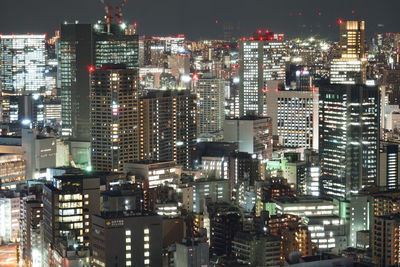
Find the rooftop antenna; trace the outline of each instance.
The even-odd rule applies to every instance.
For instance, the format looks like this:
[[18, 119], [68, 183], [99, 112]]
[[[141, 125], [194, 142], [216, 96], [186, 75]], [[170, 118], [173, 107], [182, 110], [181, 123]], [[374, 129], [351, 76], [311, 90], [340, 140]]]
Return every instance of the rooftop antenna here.
[[110, 33], [110, 28], [111, 22], [113, 19], [114, 17], [117, 21], [119, 25], [120, 24], [122, 23], [121, 17], [122, 15], [121, 11], [122, 9], [125, 5], [127, 1], [128, 0], [121, 0], [120, 4], [117, 6], [112, 6], [109, 2], [105, 2], [105, 0], [100, 0], [105, 10], [106, 14], [106, 16], [107, 32]]

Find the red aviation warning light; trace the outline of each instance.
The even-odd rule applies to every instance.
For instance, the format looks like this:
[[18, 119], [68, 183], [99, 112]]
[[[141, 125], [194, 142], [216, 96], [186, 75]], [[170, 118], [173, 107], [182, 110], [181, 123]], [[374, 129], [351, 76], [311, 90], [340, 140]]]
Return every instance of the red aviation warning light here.
[[343, 20], [340, 18], [339, 20], [338, 18], [338, 23], [339, 25], [343, 24]]
[[89, 72], [91, 73], [95, 71], [95, 67], [93, 66], [89, 66], [88, 69]]

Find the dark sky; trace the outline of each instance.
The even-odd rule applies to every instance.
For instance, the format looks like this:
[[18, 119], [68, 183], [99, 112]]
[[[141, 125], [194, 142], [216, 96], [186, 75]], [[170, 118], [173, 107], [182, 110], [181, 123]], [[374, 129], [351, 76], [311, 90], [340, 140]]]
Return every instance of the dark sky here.
[[[125, 21], [130, 23], [137, 22], [139, 33], [149, 35], [168, 35], [183, 33], [192, 39], [221, 37], [223, 23], [240, 23], [240, 34], [248, 35], [260, 28], [278, 32], [283, 32], [292, 37], [300, 35], [320, 34], [322, 36], [337, 39], [338, 33], [337, 23], [338, 18], [349, 19], [366, 19], [367, 31], [370, 34], [377, 31], [377, 24], [384, 24], [383, 31], [400, 31], [400, 21], [399, 16], [400, 0], [196, 0], [129, 0], [123, 11]], [[11, 33], [46, 33], [51, 36], [63, 21], [95, 22], [104, 16], [104, 10], [99, 0], [0, 0], [0, 32], [4, 34]], [[108, 0], [118, 4], [118, 0]]]

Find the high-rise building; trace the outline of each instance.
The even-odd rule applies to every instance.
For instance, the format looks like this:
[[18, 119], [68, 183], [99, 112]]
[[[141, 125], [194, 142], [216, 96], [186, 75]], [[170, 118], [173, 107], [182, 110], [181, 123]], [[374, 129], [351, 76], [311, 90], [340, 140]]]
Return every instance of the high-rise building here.
[[82, 141], [90, 141], [89, 108], [89, 74], [88, 67], [93, 64], [92, 55], [93, 57], [93, 44], [92, 26], [89, 24], [61, 24], [58, 54], [59, 61], [58, 72], [58, 77], [61, 88], [62, 120], [62, 131], [61, 133], [63, 137]]
[[17, 196], [2, 196], [0, 199], [0, 236], [2, 240], [6, 243], [17, 242], [20, 235], [20, 216], [21, 208], [20, 201], [21, 203], [21, 198]]
[[110, 24], [110, 31], [107, 31], [107, 26], [103, 23], [98, 23], [93, 25], [87, 24], [62, 24], [59, 43], [59, 77], [61, 85], [62, 111], [62, 134], [64, 138], [80, 141], [85, 141], [89, 142], [91, 138], [90, 134], [89, 117], [89, 71], [95, 68], [99, 69], [105, 64], [124, 64], [129, 69], [138, 68], [138, 36], [134, 34], [132, 30], [127, 28], [125, 24]]
[[139, 46], [138, 35], [134, 34], [133, 29], [128, 27], [125, 23], [117, 24], [111, 24], [109, 31], [107, 25], [103, 23], [98, 23], [93, 25], [93, 47], [94, 51], [93, 58], [95, 68], [101, 68], [102, 65], [109, 64], [125, 64], [127, 69], [139, 68]]
[[399, 231], [400, 223], [400, 219], [398, 214], [392, 214], [390, 215], [373, 217], [371, 238], [372, 256], [372, 262], [378, 266], [386, 267], [387, 266], [396, 266], [399, 262], [399, 255], [398, 248], [400, 245]]
[[219, 132], [223, 130], [223, 126], [225, 114], [224, 80], [220, 79], [212, 78], [201, 78], [197, 80], [195, 87], [195, 91], [198, 97], [197, 106], [198, 113], [197, 116], [197, 127], [198, 125], [197, 133], [199, 137], [203, 134], [214, 133]]
[[208, 237], [210, 237], [210, 252], [219, 255], [231, 255], [232, 251], [232, 242], [235, 234], [242, 229], [241, 220], [241, 216], [238, 208], [234, 207], [229, 204], [223, 203], [211, 203], [207, 205], [207, 210], [206, 214], [208, 218], [209, 228]]
[[21, 94], [38, 92], [45, 87], [45, 74], [46, 58], [45, 41], [46, 35], [15, 35], [0, 35], [0, 76], [1, 82], [0, 82], [2, 91], [15, 94]]
[[399, 170], [400, 162], [399, 143], [389, 143], [383, 142], [380, 144], [379, 163], [379, 169], [378, 186], [386, 186], [390, 189], [397, 189], [400, 181], [399, 177], [400, 173]]
[[103, 65], [102, 69], [97, 69], [91, 72], [90, 111], [90, 120], [92, 140], [92, 163], [95, 170], [100, 171], [123, 171], [123, 164], [129, 162], [139, 159], [139, 107], [138, 84], [138, 73], [137, 69], [127, 69], [122, 65], [109, 65]]
[[320, 138], [319, 147], [321, 170], [321, 177], [322, 193], [334, 197], [342, 198], [347, 197], [352, 193], [356, 193], [363, 188], [376, 185], [378, 172], [379, 130], [379, 95], [378, 88], [374, 86], [358, 85], [341, 85], [323, 84], [320, 88], [320, 102], [319, 110], [320, 114], [319, 131]]
[[25, 200], [22, 205], [21, 228], [21, 247], [24, 255], [22, 255], [26, 262], [31, 262], [33, 266], [41, 266], [41, 251], [42, 247], [41, 236], [41, 225], [43, 217], [43, 205], [41, 201], [33, 200]]
[[283, 39], [283, 34], [275, 34], [266, 30], [265, 34], [260, 31], [248, 40], [239, 41], [240, 54], [240, 67], [239, 74], [240, 78], [239, 105], [239, 112], [240, 116], [251, 115], [265, 115], [263, 112], [263, 99], [262, 94], [266, 87], [266, 82], [270, 80], [285, 80], [286, 70], [285, 62], [286, 48]]
[[349, 225], [350, 227], [348, 236], [349, 240], [348, 245], [351, 247], [357, 247], [357, 232], [361, 231], [370, 230], [370, 206], [368, 202], [369, 196], [365, 195], [353, 195], [351, 197], [349, 206], [350, 210], [350, 220]]
[[245, 152], [251, 154], [254, 158], [263, 159], [267, 159], [271, 157], [272, 153], [272, 121], [270, 117], [259, 117], [248, 116], [238, 119], [229, 119], [225, 120], [224, 127], [224, 141], [229, 142], [238, 142], [238, 152]]
[[365, 68], [366, 66], [366, 62], [358, 59], [338, 58], [340, 59], [332, 59], [330, 67], [330, 80], [332, 84], [364, 84], [366, 81], [366, 72]]
[[142, 267], [153, 266], [162, 266], [162, 217], [157, 215], [142, 213], [129, 212], [119, 213], [106, 213], [94, 216], [92, 221], [93, 237], [93, 266], [99, 267], [110, 266], [138, 266]]
[[265, 115], [272, 118], [272, 133], [274, 136], [278, 136], [280, 144], [285, 147], [304, 147], [318, 149], [318, 93], [316, 89], [304, 90], [279, 90], [276, 86], [272, 86], [274, 82], [267, 82], [268, 89], [265, 93]]
[[365, 53], [365, 21], [340, 21], [340, 44], [339, 42], [341, 57], [344, 58], [356, 58], [360, 59], [364, 57]]
[[196, 95], [186, 91], [162, 91], [150, 92], [145, 96], [140, 98], [140, 149], [140, 160], [173, 161], [187, 168], [192, 164], [191, 159], [196, 143], [196, 116], [197, 111], [196, 106]]
[[340, 58], [336, 58], [331, 61], [330, 74], [331, 83], [336, 84], [366, 84], [366, 72], [365, 45], [365, 21], [344, 21], [340, 20], [340, 40], [339, 44], [340, 52]]
[[92, 215], [100, 213], [100, 180], [98, 177], [89, 175], [65, 175], [63, 176], [54, 177], [53, 184], [47, 184], [43, 186], [43, 261], [45, 266], [53, 250], [58, 251], [59, 255], [63, 250], [70, 251], [75, 251], [82, 248], [84, 249], [90, 246]]
[[206, 198], [213, 202], [223, 202], [228, 203], [231, 198], [231, 194], [230, 185], [228, 180], [214, 179], [198, 179], [190, 184], [193, 188], [193, 211], [197, 213], [201, 213], [204, 211], [206, 202], [205, 203]]

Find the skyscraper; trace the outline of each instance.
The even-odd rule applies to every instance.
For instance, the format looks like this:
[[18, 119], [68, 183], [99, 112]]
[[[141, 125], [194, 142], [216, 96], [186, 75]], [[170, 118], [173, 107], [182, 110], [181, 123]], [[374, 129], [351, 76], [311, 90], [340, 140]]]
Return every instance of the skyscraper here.
[[195, 90], [198, 96], [197, 106], [198, 108], [197, 123], [198, 129], [197, 131], [198, 135], [210, 133], [222, 132], [225, 114], [224, 82], [222, 79], [210, 78], [202, 78], [197, 80]]
[[340, 28], [340, 44], [339, 42], [341, 57], [343, 58], [350, 59], [362, 59], [365, 55], [365, 21], [343, 21], [339, 20]]
[[139, 108], [138, 85], [138, 73], [137, 69], [127, 69], [121, 65], [109, 65], [105, 65], [100, 69], [94, 70], [91, 74], [90, 115], [90, 120], [92, 139], [92, 160], [95, 171], [123, 171], [123, 164], [129, 162], [139, 159]]
[[365, 21], [340, 21], [340, 40], [339, 44], [340, 52], [340, 58], [333, 59], [331, 62], [331, 66], [330, 73], [331, 83], [338, 84], [364, 84], [366, 81], [366, 62], [364, 45], [365, 41]]
[[93, 25], [93, 34], [94, 32], [93, 41], [94, 41], [93, 45], [94, 53], [93, 57], [94, 61], [94, 67], [99, 68], [105, 64], [125, 64], [127, 69], [138, 68], [139, 66], [139, 61], [138, 57], [139, 46], [138, 35], [134, 34], [133, 30], [124, 23], [118, 24], [110, 24], [110, 31], [107, 30], [107, 25], [103, 23], [98, 23]]
[[319, 148], [321, 168], [321, 172], [322, 190], [324, 194], [333, 197], [342, 198], [347, 197], [352, 193], [356, 193], [363, 188], [376, 185], [378, 172], [379, 130], [379, 95], [378, 88], [374, 86], [358, 85], [340, 85], [324, 84], [320, 86], [319, 127], [319, 133], [320, 137]]
[[88, 68], [100, 68], [105, 64], [125, 64], [127, 69], [138, 68], [138, 36], [134, 34], [132, 30], [127, 28], [125, 24], [110, 24], [110, 31], [107, 31], [107, 25], [103, 23], [98, 23], [93, 25], [87, 24], [65, 24], [61, 25], [61, 31], [59, 55], [59, 75], [61, 82], [62, 114], [62, 133], [63, 137], [71, 140], [84, 141], [90, 141], [90, 129], [87, 123], [89, 120], [89, 72]]
[[33, 93], [38, 92], [45, 87], [45, 77], [44, 75], [46, 63], [45, 42], [45, 35], [0, 35], [0, 72], [1, 82], [0, 82], [2, 91], [15, 94]]
[[270, 86], [275, 83], [269, 81], [267, 89], [265, 92], [265, 103], [264, 108], [266, 116], [271, 117], [272, 125], [272, 134], [279, 137], [279, 143], [285, 147], [304, 147], [318, 149], [318, 93], [316, 89], [300, 90], [280, 90], [275, 86]]
[[263, 89], [266, 88], [266, 82], [270, 80], [285, 80], [286, 72], [285, 60], [286, 48], [283, 39], [283, 34], [275, 34], [266, 30], [265, 34], [260, 31], [248, 40], [244, 40], [239, 42], [240, 71], [239, 69], [240, 81], [239, 104], [239, 110], [240, 116], [249, 115], [264, 115], [262, 105], [263, 105], [262, 96]]
[[90, 141], [90, 127], [88, 123], [89, 119], [89, 74], [88, 67], [92, 65], [92, 42], [93, 44], [92, 28], [90, 24], [62, 24], [60, 34], [58, 56], [59, 60], [58, 77], [61, 88], [62, 120], [62, 137], [82, 141]]
[[173, 161], [187, 168], [191, 165], [191, 159], [196, 143], [196, 102], [197, 96], [187, 91], [160, 91], [148, 93], [146, 96], [140, 98], [140, 160]]

